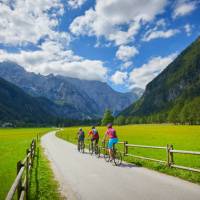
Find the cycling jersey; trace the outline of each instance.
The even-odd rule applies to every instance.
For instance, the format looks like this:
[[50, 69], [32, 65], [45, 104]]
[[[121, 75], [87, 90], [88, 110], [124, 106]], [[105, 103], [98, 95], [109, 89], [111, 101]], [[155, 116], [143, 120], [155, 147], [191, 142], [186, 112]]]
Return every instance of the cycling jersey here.
[[84, 140], [85, 136], [84, 131], [80, 131], [76, 134], [78, 134], [78, 139], [80, 140]]
[[106, 135], [108, 135], [110, 139], [114, 138], [118, 138], [117, 137], [115, 129], [111, 128], [108, 128], [107, 132], [106, 130]]
[[95, 129], [94, 129], [90, 131], [89, 134], [90, 135], [92, 136], [92, 139], [98, 139], [99, 137], [98, 131]]

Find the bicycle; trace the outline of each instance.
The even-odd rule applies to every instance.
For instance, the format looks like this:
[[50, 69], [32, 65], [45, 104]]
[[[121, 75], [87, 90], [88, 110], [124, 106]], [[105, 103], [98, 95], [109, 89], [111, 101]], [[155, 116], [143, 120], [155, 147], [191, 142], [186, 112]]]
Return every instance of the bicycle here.
[[110, 162], [112, 160], [116, 166], [120, 166], [122, 163], [122, 156], [121, 152], [119, 152], [115, 146], [117, 144], [113, 144], [112, 150], [113, 154], [113, 158], [111, 160], [110, 155], [108, 149], [108, 147], [103, 148], [105, 149], [104, 154], [104, 158], [106, 162]]
[[92, 156], [95, 152], [96, 157], [99, 158], [100, 156], [100, 147], [99, 149], [98, 144], [94, 143], [97, 141], [93, 140], [94, 141], [90, 140], [89, 148], [89, 152]]
[[79, 140], [81, 141], [78, 141], [78, 150], [79, 152], [84, 153], [85, 145], [83, 140]]

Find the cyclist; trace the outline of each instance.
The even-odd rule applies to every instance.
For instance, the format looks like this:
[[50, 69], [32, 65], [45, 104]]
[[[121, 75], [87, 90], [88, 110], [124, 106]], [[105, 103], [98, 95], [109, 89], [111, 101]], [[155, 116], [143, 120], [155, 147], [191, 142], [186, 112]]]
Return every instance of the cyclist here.
[[90, 131], [89, 130], [88, 137], [91, 137], [92, 150], [93, 148], [93, 144], [95, 141], [95, 146], [97, 146], [99, 141], [99, 134], [96, 128], [95, 127], [94, 125]]
[[108, 145], [109, 154], [111, 159], [110, 161], [112, 161], [113, 157], [113, 145], [117, 143], [118, 143], [118, 138], [116, 134], [116, 132], [114, 128], [112, 128], [112, 123], [109, 123], [107, 126], [108, 129], [107, 130], [104, 136], [103, 140], [104, 142], [106, 138], [109, 138]]
[[79, 128], [79, 131], [77, 132], [78, 138], [78, 149], [80, 152], [80, 148], [81, 142], [84, 143], [85, 135], [84, 130], [83, 132], [82, 128]]

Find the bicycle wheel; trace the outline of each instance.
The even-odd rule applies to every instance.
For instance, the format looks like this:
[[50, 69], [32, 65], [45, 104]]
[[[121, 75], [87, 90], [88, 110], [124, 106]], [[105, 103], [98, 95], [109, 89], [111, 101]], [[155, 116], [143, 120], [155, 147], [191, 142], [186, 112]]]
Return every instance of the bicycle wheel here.
[[114, 157], [114, 162], [116, 166], [120, 166], [122, 162], [122, 154], [120, 152], [116, 151], [115, 150]]
[[78, 141], [77, 147], [77, 149], [80, 153], [80, 143]]
[[97, 158], [100, 158], [100, 149], [97, 145], [95, 148], [95, 154]]
[[81, 148], [81, 153], [84, 153], [84, 150], [85, 146], [83, 142], [81, 142], [81, 146], [80, 150]]
[[91, 149], [90, 154], [93, 155], [94, 151], [94, 145], [95, 144], [91, 143]]
[[110, 156], [108, 150], [109, 149], [105, 149], [104, 156], [105, 161], [108, 162], [110, 161]]
[[88, 151], [89, 149], [89, 154], [91, 154], [92, 149], [91, 148], [91, 144], [89, 144]]

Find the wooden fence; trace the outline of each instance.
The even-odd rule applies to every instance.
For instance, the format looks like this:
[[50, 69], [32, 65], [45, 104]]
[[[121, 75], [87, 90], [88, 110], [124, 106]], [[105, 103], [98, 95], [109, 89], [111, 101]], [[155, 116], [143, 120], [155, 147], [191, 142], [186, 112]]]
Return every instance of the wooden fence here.
[[[200, 155], [200, 152], [191, 151], [179, 150], [174, 150], [174, 149], [173, 145], [169, 144], [171, 145], [167, 144], [166, 146], [152, 146], [133, 144], [128, 144], [128, 141], [123, 141], [125, 142], [118, 142], [119, 145], [123, 145], [123, 149], [124, 150], [120, 151], [124, 156], [128, 156], [133, 157], [140, 159], [152, 161], [160, 163], [172, 168], [176, 168], [200, 173], [200, 169], [197, 169], [189, 167], [178, 165], [175, 164], [174, 155], [175, 154], [188, 154], [196, 156]], [[132, 154], [129, 153], [129, 148], [143, 148], [159, 150], [165, 150], [166, 152], [166, 160], [160, 160], [158, 159], [141, 156], [139, 156]], [[104, 149], [105, 147], [105, 143], [99, 148]], [[71, 139], [71, 141], [75, 142], [78, 140], [74, 139]], [[90, 145], [86, 143], [85, 145], [88, 146]], [[88, 141], [90, 141], [89, 139]]]
[[[196, 155], [200, 155], [200, 152], [191, 151], [179, 150], [174, 150], [173, 145], [159, 146], [148, 146], [144, 145], [128, 144], [128, 142], [126, 141], [124, 142], [119, 142], [119, 144], [123, 145], [123, 152], [124, 156], [129, 156], [141, 159], [148, 160], [161, 163], [166, 165], [169, 167], [182, 169], [195, 172], [199, 172], [200, 174], [200, 169], [196, 169], [194, 168], [177, 165], [175, 163], [174, 158], [174, 154], [185, 154]], [[147, 157], [139, 156], [132, 154], [129, 153], [129, 148], [143, 148], [159, 150], [165, 150], [166, 152], [166, 160], [160, 160], [152, 158]]]
[[30, 147], [31, 148], [27, 149], [27, 154], [23, 161], [21, 161], [17, 162], [17, 175], [7, 195], [6, 200], [11, 200], [13, 199], [16, 192], [17, 192], [17, 199], [19, 200], [23, 200], [26, 196], [26, 200], [28, 199], [29, 184], [30, 172], [33, 165], [34, 158], [36, 150], [36, 141], [37, 140], [33, 139], [30, 145]]

